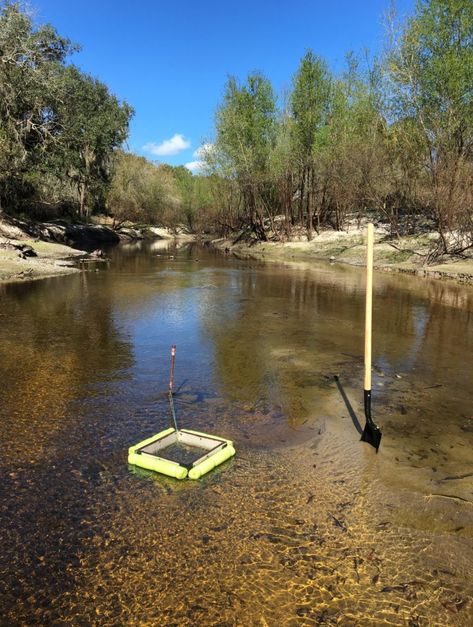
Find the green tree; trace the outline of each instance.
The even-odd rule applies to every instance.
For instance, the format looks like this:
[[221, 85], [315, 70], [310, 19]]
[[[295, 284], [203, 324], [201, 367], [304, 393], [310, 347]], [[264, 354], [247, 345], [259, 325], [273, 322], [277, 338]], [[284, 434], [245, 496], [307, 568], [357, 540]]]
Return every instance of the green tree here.
[[235, 78], [231, 77], [227, 82], [223, 103], [218, 110], [216, 127], [217, 135], [213, 159], [217, 160], [220, 172], [236, 181], [242, 197], [244, 215], [251, 228], [259, 238], [266, 239], [265, 214], [271, 219], [272, 208], [269, 202], [271, 191], [268, 169], [270, 155], [274, 145], [276, 133], [276, 105], [275, 98], [270, 82], [259, 73], [248, 75], [246, 84], [239, 86]]
[[394, 42], [389, 60], [393, 111], [399, 121], [403, 121], [397, 128], [399, 142], [411, 147], [414, 136], [417, 156], [421, 157], [420, 183], [417, 187], [420, 201], [436, 222], [440, 236], [438, 253], [446, 252], [449, 246], [446, 231], [467, 226], [471, 236], [471, 220], [470, 209], [472, 201], [471, 185], [466, 182], [472, 177], [473, 118], [473, 4], [470, 0], [419, 0], [415, 14], [408, 22], [399, 39]]
[[388, 125], [382, 113], [382, 87], [379, 66], [375, 63], [363, 71], [360, 70], [358, 61], [352, 53], [347, 58], [348, 67], [343, 77], [334, 82], [331, 109], [326, 131], [323, 150], [319, 154], [321, 165], [319, 169], [324, 170], [323, 198], [322, 202], [326, 218], [330, 220], [337, 229], [343, 226], [346, 216], [350, 212], [363, 213], [369, 209], [383, 212], [391, 189], [392, 173], [390, 169], [391, 161], [388, 146]]
[[193, 231], [204, 231], [208, 229], [209, 223], [215, 219], [215, 206], [214, 197], [212, 192], [213, 180], [212, 176], [200, 175], [194, 175], [188, 169], [183, 166], [173, 167], [173, 173], [177, 183], [181, 198], [182, 216], [189, 229]]
[[62, 161], [61, 168], [66, 170], [67, 176], [77, 187], [79, 199], [79, 215], [84, 218], [89, 214], [91, 209], [103, 196], [111, 175], [110, 160], [114, 150], [121, 146], [127, 136], [129, 123], [134, 110], [126, 103], [120, 103], [116, 97], [110, 93], [106, 85], [96, 79], [81, 72], [74, 66], [69, 66], [63, 71], [61, 89], [61, 101], [58, 107], [58, 121], [62, 129], [60, 137], [61, 152], [59, 156]]
[[299, 192], [300, 222], [306, 215], [307, 232], [308, 240], [312, 239], [314, 205], [316, 185], [313, 155], [318, 141], [326, 123], [330, 108], [331, 77], [324, 61], [308, 51], [301, 61], [300, 66], [293, 80], [294, 86], [291, 98], [291, 109], [293, 118], [294, 150], [299, 168]]
[[117, 150], [114, 157], [113, 175], [107, 197], [107, 209], [113, 215], [115, 228], [127, 221], [155, 224], [169, 225], [169, 217], [177, 214], [180, 206], [180, 198], [176, 183], [171, 168], [151, 163], [143, 157]]
[[193, 229], [196, 216], [196, 208], [193, 201], [194, 187], [194, 175], [184, 166], [179, 166], [171, 168], [172, 175], [174, 176], [180, 197], [180, 205], [183, 216], [190, 229]]
[[67, 39], [60, 37], [53, 27], [45, 25], [35, 29], [30, 15], [18, 2], [2, 2], [0, 6], [0, 205], [14, 206], [25, 192], [25, 175], [35, 168], [48, 152], [55, 148], [60, 130], [57, 119], [56, 105], [58, 96], [59, 80], [65, 59], [75, 48]]
[[293, 129], [294, 121], [292, 117], [288, 112], [284, 112], [281, 117], [277, 126], [277, 132], [275, 144], [270, 157], [270, 170], [273, 183], [277, 196], [277, 202], [278, 206], [284, 215], [283, 227], [280, 231], [280, 237], [289, 238], [292, 228], [295, 223], [295, 216], [293, 211], [294, 181], [297, 181], [297, 172], [294, 166], [294, 156], [293, 141], [294, 133]]
[[[80, 215], [84, 217], [93, 206], [102, 202], [110, 176], [110, 158], [113, 152], [125, 140], [132, 109], [125, 103], [120, 103], [103, 83], [82, 73], [73, 66], [66, 66], [66, 59], [76, 48], [67, 39], [60, 37], [52, 26], [46, 25], [35, 28], [29, 12], [18, 2], [1, 2], [0, 7], [0, 205], [16, 211], [28, 203], [28, 207], [39, 200], [57, 205], [66, 199], [71, 205], [76, 199]], [[76, 187], [75, 199], [72, 186]]]

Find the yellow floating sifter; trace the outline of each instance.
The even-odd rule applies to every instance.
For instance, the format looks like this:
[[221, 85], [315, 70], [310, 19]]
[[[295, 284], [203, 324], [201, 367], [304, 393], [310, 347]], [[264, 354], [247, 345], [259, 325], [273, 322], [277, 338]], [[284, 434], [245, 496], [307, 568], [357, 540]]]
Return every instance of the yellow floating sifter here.
[[128, 463], [178, 479], [198, 479], [236, 454], [232, 441], [219, 437], [191, 430], [178, 428], [175, 414], [173, 398], [174, 367], [176, 348], [173, 344], [171, 348], [171, 368], [168, 394], [174, 426], [169, 428], [130, 447], [128, 451]]

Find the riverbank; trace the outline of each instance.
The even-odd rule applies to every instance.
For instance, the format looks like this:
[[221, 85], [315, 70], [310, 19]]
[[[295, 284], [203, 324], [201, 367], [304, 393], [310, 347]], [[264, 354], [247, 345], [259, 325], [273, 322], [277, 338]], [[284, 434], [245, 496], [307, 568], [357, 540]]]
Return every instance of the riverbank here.
[[48, 239], [45, 233], [32, 231], [40, 226], [2, 216], [0, 220], [0, 282], [8, 282], [49, 277], [73, 273], [81, 271], [76, 267], [75, 259], [88, 254], [84, 251], [77, 249], [63, 243], [46, 240], [54, 238], [52, 233]]
[[104, 258], [103, 249], [125, 241], [148, 239], [195, 239], [181, 229], [173, 233], [169, 229], [150, 226], [141, 226], [129, 225], [116, 231], [106, 224], [70, 224], [61, 222], [51, 223], [27, 222], [1, 214], [0, 219], [0, 283], [44, 278], [80, 272], [82, 269], [77, 266], [78, 259], [89, 259], [100, 260]]
[[[334, 263], [341, 263], [359, 266], [364, 266], [366, 251], [364, 241], [364, 230], [351, 225], [346, 231], [323, 231], [309, 242], [304, 236], [285, 242], [262, 242], [234, 241], [225, 238], [212, 240], [209, 245], [227, 254], [232, 254], [238, 257], [279, 262], [289, 262], [325, 260]], [[413, 236], [406, 236], [394, 240], [388, 237], [388, 230], [383, 227], [376, 227], [375, 234], [374, 265], [376, 269], [386, 272], [396, 272], [439, 279], [448, 279], [473, 284], [473, 258], [459, 258], [443, 257], [436, 265], [424, 266], [425, 259], [436, 237], [436, 233], [429, 233]]]
[[[74, 258], [86, 256], [86, 252], [73, 249], [67, 246], [56, 243], [45, 242], [28, 239], [0, 241], [0, 282], [8, 282], [29, 279], [36, 279], [74, 273], [81, 271], [75, 265]], [[27, 256], [32, 254], [36, 256]]]
[[59, 223], [46, 223], [28, 222], [3, 215], [0, 218], [0, 282], [8, 282], [44, 278], [80, 272], [77, 263], [77, 259], [90, 257], [101, 258], [97, 252], [88, 253], [103, 245], [120, 241], [118, 237], [109, 229], [105, 227]]

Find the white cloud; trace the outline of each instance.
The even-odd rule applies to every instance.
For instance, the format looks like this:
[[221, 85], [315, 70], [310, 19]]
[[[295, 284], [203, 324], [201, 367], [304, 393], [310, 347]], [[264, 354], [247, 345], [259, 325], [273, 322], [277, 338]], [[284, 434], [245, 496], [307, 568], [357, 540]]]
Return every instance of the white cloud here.
[[193, 156], [196, 157], [196, 160], [185, 164], [185, 167], [194, 172], [200, 171], [205, 165], [205, 157], [209, 155], [214, 149], [214, 145], [210, 143], [204, 143], [198, 148], [194, 151]]
[[197, 160], [185, 164], [185, 167], [191, 171], [192, 172], [194, 172], [199, 170], [204, 166], [203, 161]]
[[213, 150], [214, 146], [213, 144], [209, 143], [203, 143], [193, 154], [193, 156], [197, 158], [202, 159], [203, 158]]
[[190, 147], [191, 142], [185, 138], [182, 134], [174, 134], [171, 138], [163, 141], [162, 143], [158, 144], [152, 142], [147, 144], [143, 148], [144, 150], [156, 156], [164, 156], [175, 155]]

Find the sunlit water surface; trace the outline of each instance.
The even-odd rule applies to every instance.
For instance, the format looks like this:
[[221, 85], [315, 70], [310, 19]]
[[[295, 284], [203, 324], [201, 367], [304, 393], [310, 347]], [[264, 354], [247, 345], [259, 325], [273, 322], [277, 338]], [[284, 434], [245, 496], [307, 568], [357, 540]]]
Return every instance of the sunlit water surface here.
[[[1, 624], [148, 625], [473, 625], [473, 289], [455, 285], [384, 274], [375, 276], [373, 416], [384, 430], [379, 454], [362, 442], [341, 391], [362, 425], [363, 271], [355, 268], [314, 264], [287, 266], [232, 260], [191, 245], [175, 248], [158, 243], [123, 246], [111, 251], [111, 261], [78, 275], [0, 287], [0, 472], [0, 619]], [[166, 397], [170, 344], [177, 343], [176, 404], [179, 425], [233, 438], [238, 455], [198, 482], [173, 480], [127, 466], [127, 447], [171, 424]]]

